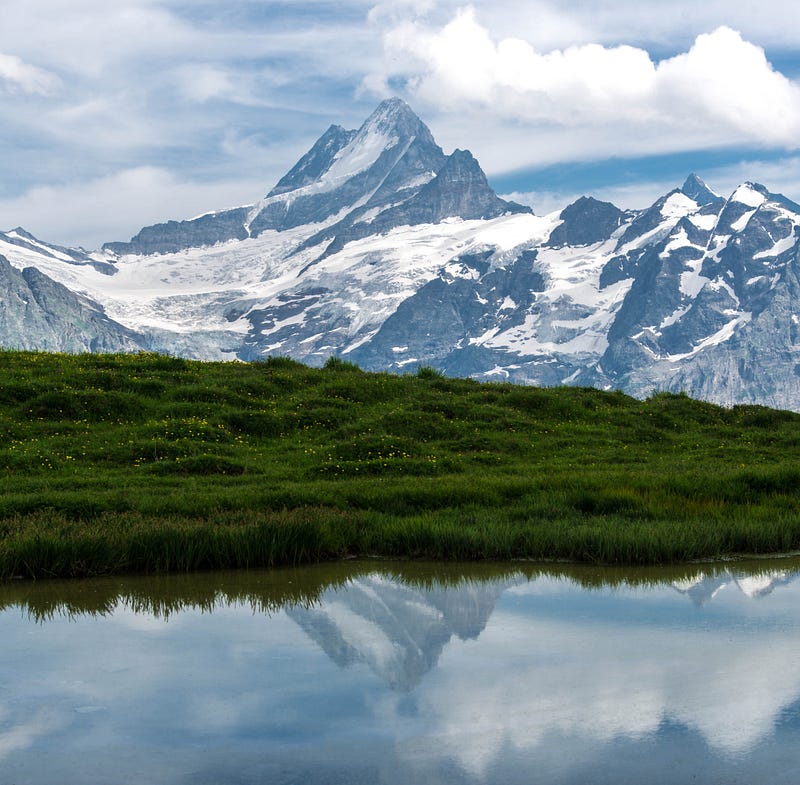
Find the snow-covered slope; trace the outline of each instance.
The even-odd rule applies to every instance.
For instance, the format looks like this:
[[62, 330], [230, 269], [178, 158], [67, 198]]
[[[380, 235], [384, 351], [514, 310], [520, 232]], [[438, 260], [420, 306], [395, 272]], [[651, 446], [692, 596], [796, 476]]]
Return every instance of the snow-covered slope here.
[[413, 689], [436, 664], [448, 642], [455, 637], [465, 640], [475, 639], [482, 633], [500, 595], [523, 578], [469, 583], [454, 588], [444, 587], [421, 590], [392, 581], [376, 574], [349, 581], [345, 591], [326, 592], [318, 605], [311, 607], [294, 606], [286, 612], [319, 646], [333, 661], [344, 668], [362, 662], [394, 689], [407, 692]]
[[[97, 253], [53, 247], [18, 229], [0, 235], [0, 252], [20, 274], [30, 267], [135, 336], [134, 344], [193, 357], [254, 359], [280, 353], [318, 365], [334, 354], [374, 369], [407, 370], [429, 363], [451, 374], [549, 385], [576, 384], [622, 389], [640, 396], [664, 388], [724, 403], [755, 402], [800, 410], [800, 351], [799, 206], [757, 184], [744, 183], [727, 199], [717, 195], [695, 175], [644, 211], [630, 212], [585, 196], [558, 213], [542, 217], [496, 196], [471, 153], [459, 150], [445, 156], [422, 121], [401, 100], [384, 101], [357, 131], [331, 126], [267, 196], [251, 205], [207, 214], [193, 220], [148, 226], [128, 243], [110, 243]], [[24, 345], [54, 348], [51, 342], [31, 330]], [[7, 330], [1, 343], [20, 346], [19, 334]], [[8, 299], [7, 312], [20, 307]]]
[[734, 569], [710, 575], [702, 572], [690, 579], [673, 583], [673, 587], [680, 593], [689, 597], [695, 605], [702, 606], [717, 598], [722, 591], [729, 589], [738, 589], [742, 594], [751, 599], [757, 599], [770, 594], [777, 588], [785, 586], [798, 580], [798, 573], [784, 570], [766, 571], [759, 573], [741, 573]]

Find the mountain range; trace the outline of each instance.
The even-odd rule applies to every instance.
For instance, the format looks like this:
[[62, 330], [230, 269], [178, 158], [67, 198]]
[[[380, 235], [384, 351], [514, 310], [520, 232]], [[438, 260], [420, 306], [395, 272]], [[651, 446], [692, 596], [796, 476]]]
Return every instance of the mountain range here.
[[718, 195], [694, 174], [645, 210], [625, 210], [586, 196], [557, 212], [539, 217], [530, 208], [499, 198], [469, 150], [444, 153], [425, 124], [398, 98], [382, 102], [357, 131], [332, 125], [266, 196], [253, 204], [143, 228], [128, 242], [110, 242], [94, 253], [41, 242], [22, 228], [0, 233], [0, 345], [16, 348], [96, 352], [154, 350], [193, 358], [254, 360], [282, 354], [316, 366], [335, 355], [369, 369], [405, 372], [427, 364], [451, 375], [542, 385], [579, 385], [621, 390], [640, 397], [665, 389], [724, 404], [753, 403], [800, 410], [800, 206], [756, 183], [744, 183], [727, 197]]
[[[346, 586], [325, 592], [317, 604], [289, 606], [285, 611], [333, 662], [343, 668], [364, 664], [392, 688], [401, 692], [412, 692], [437, 665], [443, 653], [453, 640], [477, 640], [483, 633], [503, 594], [513, 587], [524, 587], [537, 583], [519, 574], [502, 579], [466, 581], [457, 586], [433, 585], [424, 588], [392, 580], [376, 573], [348, 581]], [[748, 600], [758, 601], [798, 580], [798, 572], [784, 569], [763, 572], [734, 568], [712, 574], [700, 572], [690, 578], [672, 583], [670, 587], [700, 608], [715, 601], [736, 602], [737, 591]], [[545, 574], [541, 579], [545, 586], [559, 579]]]

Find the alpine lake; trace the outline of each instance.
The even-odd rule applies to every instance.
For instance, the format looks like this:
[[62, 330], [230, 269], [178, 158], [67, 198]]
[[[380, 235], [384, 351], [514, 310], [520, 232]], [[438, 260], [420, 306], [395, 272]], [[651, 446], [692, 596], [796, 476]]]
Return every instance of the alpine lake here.
[[554, 564], [444, 564], [350, 561], [305, 568], [69, 581], [12, 582], [0, 585], [0, 785], [242, 784], [249, 783], [328, 785], [443, 783], [472, 785], [640, 783], [794, 784], [800, 781], [800, 557], [629, 570]]

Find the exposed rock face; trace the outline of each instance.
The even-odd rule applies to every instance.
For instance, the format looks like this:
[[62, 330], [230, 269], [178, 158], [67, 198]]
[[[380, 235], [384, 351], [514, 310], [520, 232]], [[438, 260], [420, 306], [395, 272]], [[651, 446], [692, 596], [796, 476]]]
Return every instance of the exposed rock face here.
[[797, 361], [797, 281], [800, 208], [782, 197], [771, 195], [763, 186], [744, 184], [727, 200], [713, 200], [681, 217], [666, 236], [654, 245], [637, 261], [637, 269], [629, 293], [608, 333], [609, 345], [598, 366], [607, 382], [641, 396], [655, 389], [684, 390], [696, 396], [724, 403], [755, 402], [797, 409], [800, 399], [791, 381]]
[[[531, 212], [530, 208], [502, 200], [494, 193], [478, 163], [469, 151], [457, 150], [447, 158], [436, 176], [403, 202], [389, 207], [374, 217], [353, 221], [351, 217], [332, 228], [337, 233], [325, 251], [325, 257], [340, 250], [348, 243], [375, 234], [382, 234], [400, 226], [409, 226], [438, 223], [448, 218], [475, 219], [488, 219], [507, 214]], [[311, 239], [309, 246], [325, 236], [324, 232]], [[365, 217], [367, 210], [359, 215]]]
[[82, 249], [73, 249], [44, 243], [22, 228], [18, 227], [7, 233], [0, 232], [0, 243], [23, 252], [29, 252], [34, 259], [42, 257], [63, 262], [74, 265], [88, 265], [105, 274], [112, 275], [117, 271], [114, 265], [97, 259]]
[[277, 184], [267, 195], [267, 198], [275, 196], [301, 188], [316, 182], [332, 165], [336, 156], [356, 135], [357, 131], [348, 131], [337, 125], [331, 125], [312, 147], [284, 177]]
[[9, 348], [66, 352], [128, 352], [140, 350], [144, 347], [141, 336], [108, 318], [98, 304], [77, 295], [31, 266], [19, 271], [11, 265], [5, 256], [0, 255], [0, 333], [3, 337], [2, 346]]
[[119, 255], [130, 254], [146, 255], [160, 253], [174, 253], [190, 247], [208, 246], [234, 239], [241, 240], [249, 236], [246, 224], [249, 208], [239, 208], [218, 213], [213, 213], [190, 220], [182, 221], [172, 221], [143, 228], [129, 243], [105, 243], [103, 250]]
[[631, 216], [609, 203], [599, 201], [591, 197], [582, 197], [563, 210], [560, 215], [561, 224], [554, 229], [546, 245], [553, 247], [590, 245], [607, 239]]
[[705, 182], [694, 173], [691, 173], [687, 178], [680, 190], [683, 193], [699, 205], [718, 204], [724, 200], [707, 186]]
[[[252, 205], [143, 228], [130, 243], [109, 244], [100, 254], [48, 245], [20, 229], [0, 235], [0, 251], [11, 261], [2, 344], [46, 348], [144, 346], [194, 357], [256, 359], [280, 353], [318, 366], [335, 354], [372, 369], [405, 371], [432, 364], [449, 374], [544, 385], [592, 385], [644, 396], [656, 390], [680, 391], [722, 403], [753, 402], [800, 410], [800, 206], [760, 185], [746, 182], [727, 198], [717, 195], [695, 174], [644, 210], [631, 212], [585, 196], [554, 215], [541, 217], [494, 194], [473, 154], [461, 149], [446, 157], [423, 122], [401, 100], [383, 101], [356, 132], [333, 125], [263, 199]], [[66, 302], [94, 316], [83, 340], [73, 328], [45, 329], [62, 318]], [[39, 322], [21, 306], [20, 291], [36, 305]], [[37, 283], [25, 268], [36, 268], [42, 277]]]

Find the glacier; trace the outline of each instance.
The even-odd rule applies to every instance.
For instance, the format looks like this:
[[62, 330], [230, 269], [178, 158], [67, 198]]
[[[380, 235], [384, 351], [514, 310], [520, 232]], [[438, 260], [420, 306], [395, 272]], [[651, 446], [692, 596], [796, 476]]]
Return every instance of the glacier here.
[[644, 210], [625, 210], [586, 195], [560, 211], [543, 216], [498, 196], [468, 149], [445, 154], [421, 119], [400, 99], [383, 101], [358, 130], [332, 125], [272, 189], [251, 204], [144, 228], [128, 242], [110, 242], [94, 252], [51, 245], [18, 228], [0, 233], [1, 344], [6, 347], [71, 351], [157, 351], [200, 359], [256, 360], [282, 354], [316, 366], [335, 355], [369, 369], [407, 372], [428, 364], [450, 375], [541, 385], [579, 385], [622, 390], [639, 398], [664, 389], [728, 405], [757, 404], [800, 410], [800, 281], [798, 277], [800, 206], [756, 183], [743, 183], [728, 197], [717, 194], [695, 174]]

